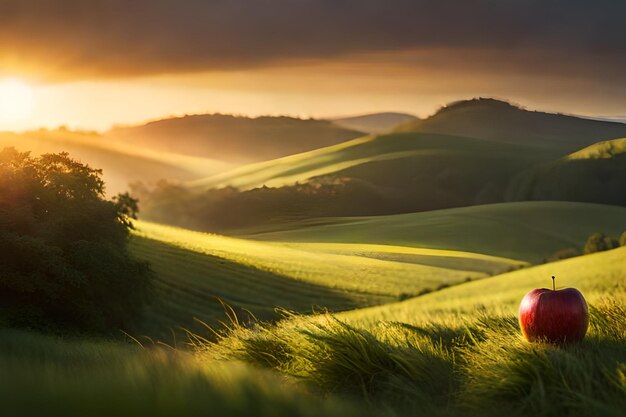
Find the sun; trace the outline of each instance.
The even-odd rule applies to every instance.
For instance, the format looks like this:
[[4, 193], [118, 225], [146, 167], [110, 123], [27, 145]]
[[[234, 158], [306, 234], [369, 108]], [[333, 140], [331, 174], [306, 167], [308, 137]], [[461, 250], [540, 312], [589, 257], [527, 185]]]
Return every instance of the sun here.
[[9, 123], [22, 121], [28, 118], [32, 114], [34, 105], [33, 94], [33, 88], [21, 80], [13, 78], [8, 79], [0, 79], [0, 122]]

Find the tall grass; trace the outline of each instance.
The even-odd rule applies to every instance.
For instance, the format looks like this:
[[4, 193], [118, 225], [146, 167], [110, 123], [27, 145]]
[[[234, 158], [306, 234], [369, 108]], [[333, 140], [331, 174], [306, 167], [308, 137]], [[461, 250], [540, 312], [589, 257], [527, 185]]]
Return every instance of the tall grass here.
[[573, 345], [530, 344], [521, 338], [516, 316], [480, 312], [454, 321], [449, 319], [420, 326], [391, 322], [382, 322], [372, 328], [348, 324], [329, 314], [313, 317], [293, 316], [278, 324], [257, 323], [250, 328], [234, 323], [219, 333], [218, 341], [212, 342], [196, 337], [193, 342], [200, 353], [214, 358], [234, 359], [272, 369], [301, 380], [323, 393], [339, 394], [365, 401], [377, 409], [390, 410], [401, 415], [420, 413], [427, 415], [482, 415], [587, 416], [608, 415], [621, 416], [626, 408], [626, 311], [621, 297], [604, 300], [592, 307], [591, 327], [587, 338], [581, 343]]
[[373, 415], [370, 411], [333, 398], [321, 399], [299, 385], [268, 371], [254, 369], [239, 363], [200, 360], [191, 354], [171, 349], [154, 347], [148, 348], [98, 340], [64, 339], [28, 332], [0, 329], [0, 415], [4, 417], [79, 416], [83, 417], [116, 416], [227, 416], [310, 417], [321, 415], [342, 417]]

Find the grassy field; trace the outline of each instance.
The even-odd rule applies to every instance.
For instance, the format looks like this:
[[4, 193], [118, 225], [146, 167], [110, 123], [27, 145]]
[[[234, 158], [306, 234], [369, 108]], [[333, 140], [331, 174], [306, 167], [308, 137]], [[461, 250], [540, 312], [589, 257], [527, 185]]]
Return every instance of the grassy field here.
[[278, 375], [238, 363], [211, 361], [185, 351], [151, 345], [141, 347], [136, 344], [77, 338], [63, 338], [24, 331], [0, 329], [0, 367], [2, 374], [0, 381], [0, 401], [2, 405], [2, 415], [6, 417], [75, 416], [193, 416], [210, 415], [243, 417], [252, 415], [280, 417], [328, 415], [333, 416], [361, 416], [374, 414], [334, 398], [320, 399], [305, 387]]
[[274, 308], [278, 306], [303, 313], [312, 312], [315, 307], [324, 306], [334, 311], [338, 311], [391, 301], [398, 298], [337, 289], [300, 280], [217, 256], [207, 254], [209, 246], [196, 250], [184, 248], [170, 243], [143, 237], [133, 237], [130, 250], [140, 259], [149, 261], [156, 274], [155, 291], [157, 296], [145, 313], [145, 318], [130, 332], [143, 341], [145, 336], [172, 344], [185, 339], [184, 329], [198, 331], [204, 327], [197, 320], [214, 325], [226, 317], [226, 309], [221, 301], [235, 308], [240, 317], [247, 316], [249, 312], [258, 318], [268, 320], [277, 317]]
[[406, 215], [365, 218], [313, 220], [289, 225], [289, 230], [254, 234], [255, 240], [214, 235], [143, 222], [138, 222], [138, 229], [131, 242], [131, 250], [139, 258], [150, 262], [157, 275], [156, 285], [157, 297], [146, 313], [146, 319], [131, 332], [136, 336], [148, 336], [172, 343], [174, 333], [180, 339], [181, 327], [195, 331], [203, 328], [196, 319], [212, 324], [224, 318], [225, 309], [220, 300], [234, 307], [239, 314], [247, 317], [251, 314], [261, 319], [277, 318], [276, 306], [304, 314], [322, 306], [334, 312], [390, 303], [406, 298], [517, 269], [537, 262], [564, 247], [581, 247], [589, 233], [603, 231], [616, 236], [626, 228], [626, 208], [576, 203], [513, 203]]
[[237, 235], [258, 240], [297, 242], [310, 242], [372, 244], [464, 251], [520, 260], [535, 263], [563, 248], [572, 247], [582, 248], [587, 237], [593, 232], [603, 232], [618, 237], [626, 228], [626, 208], [613, 206], [582, 203], [558, 202], [522, 202], [487, 205], [398, 215], [348, 218], [321, 218], [267, 226], [239, 231]]
[[269, 319], [276, 316], [275, 306], [299, 312], [311, 312], [316, 306], [338, 311], [391, 302], [407, 297], [524, 266], [524, 262], [474, 253], [446, 250], [438, 250], [382, 245], [293, 244], [253, 241], [203, 233], [143, 222], [139, 222], [137, 231], [131, 242], [131, 249], [138, 258], [150, 262], [157, 276], [156, 285], [157, 297], [146, 313], [146, 321], [133, 332], [138, 336], [145, 335], [171, 341], [172, 330], [176, 331], [180, 328], [200, 329], [196, 319], [212, 324], [224, 317], [224, 308], [219, 300], [234, 306], [241, 314], [245, 309], [258, 318]]
[[[167, 415], [352, 416], [459, 415], [620, 416], [626, 404], [626, 298], [626, 248], [513, 271], [487, 278], [486, 273], [517, 265], [516, 261], [468, 252], [373, 244], [296, 243], [262, 242], [205, 234], [140, 222], [130, 247], [137, 256], [151, 261], [157, 274], [157, 298], [135, 340], [116, 341], [43, 335], [28, 331], [0, 329], [0, 398], [5, 416], [51, 415]], [[592, 315], [589, 335], [582, 344], [566, 347], [526, 343], [520, 336], [515, 314], [520, 298], [532, 288], [549, 286], [551, 274], [557, 276], [557, 287], [578, 287], [590, 302]], [[398, 302], [398, 293], [419, 282], [424, 271], [438, 271], [433, 280], [459, 272], [473, 271], [483, 278]], [[286, 312], [281, 322], [230, 321], [215, 296], [233, 303], [237, 317], [245, 318], [245, 309], [258, 313], [260, 319], [273, 318], [272, 306], [283, 306], [306, 313], [317, 303], [342, 313], [306, 316]], [[191, 340], [166, 338], [170, 328], [188, 325], [195, 333]], [[194, 315], [214, 325], [214, 330], [192, 326]], [[373, 277], [359, 288], [359, 272]]]
[[[335, 316], [292, 317], [277, 324], [258, 325], [252, 330], [234, 324], [217, 343], [198, 340], [198, 352], [213, 358], [234, 359], [271, 369], [300, 379], [326, 393], [341, 394], [402, 415], [446, 415], [621, 416], [626, 405], [626, 247], [615, 250], [521, 270], [439, 291], [399, 303], [342, 313]], [[558, 276], [558, 287], [574, 286], [581, 290], [590, 304], [591, 317], [589, 334], [582, 343], [566, 346], [525, 342], [520, 334], [516, 310], [523, 295], [533, 288], [549, 286], [551, 274]]]

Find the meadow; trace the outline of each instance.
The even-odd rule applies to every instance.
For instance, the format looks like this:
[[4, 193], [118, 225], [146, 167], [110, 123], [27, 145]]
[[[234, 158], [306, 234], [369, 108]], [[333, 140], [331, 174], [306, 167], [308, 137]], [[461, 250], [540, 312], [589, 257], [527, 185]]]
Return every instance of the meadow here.
[[[0, 394], [6, 416], [40, 415], [42, 408], [50, 415], [219, 415], [328, 416], [477, 415], [540, 415], [620, 416], [625, 405], [626, 319], [623, 294], [626, 287], [626, 247], [610, 251], [523, 269], [448, 288], [404, 301], [341, 313], [306, 316], [284, 311], [282, 321], [243, 323], [233, 313], [220, 324], [198, 331], [176, 347], [147, 339], [128, 339], [127, 343], [80, 337], [45, 335], [27, 331], [3, 329], [0, 339], [0, 361], [3, 371]], [[570, 346], [526, 343], [521, 337], [515, 313], [520, 298], [531, 288], [548, 285], [550, 274], [556, 275], [558, 287], [575, 286], [584, 293], [591, 306], [591, 327], [585, 342]]]
[[[396, 415], [458, 415], [621, 416], [626, 405], [626, 310], [625, 306], [626, 280], [626, 247], [611, 251], [529, 268], [458, 286], [398, 303], [337, 314], [311, 317], [291, 316], [277, 324], [262, 324], [250, 329], [232, 323], [216, 343], [197, 338], [197, 350], [210, 357], [243, 361], [301, 379], [327, 393], [365, 400], [368, 404]], [[558, 277], [558, 288], [572, 286], [581, 290], [591, 305], [591, 326], [587, 338], [580, 344], [560, 346], [545, 343], [531, 344], [521, 338], [516, 312], [519, 301], [529, 289], [548, 285], [550, 273]]]

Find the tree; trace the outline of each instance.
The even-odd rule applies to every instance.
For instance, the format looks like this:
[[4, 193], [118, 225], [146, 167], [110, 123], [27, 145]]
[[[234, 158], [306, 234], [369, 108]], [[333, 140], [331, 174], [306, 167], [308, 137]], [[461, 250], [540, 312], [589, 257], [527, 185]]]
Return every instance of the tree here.
[[131, 219], [136, 218], [138, 202], [127, 193], [107, 201], [100, 171], [72, 159], [67, 153], [49, 154], [34, 158], [9, 147], [0, 152], [0, 313], [10, 324], [92, 331], [105, 331], [125, 326], [132, 322], [144, 304], [149, 300], [152, 274], [147, 264], [132, 259], [127, 248]]
[[589, 236], [585, 244], [584, 249], [584, 254], [589, 254], [602, 251], [613, 249], [620, 245], [616, 239], [606, 235], [602, 233], [597, 232]]

